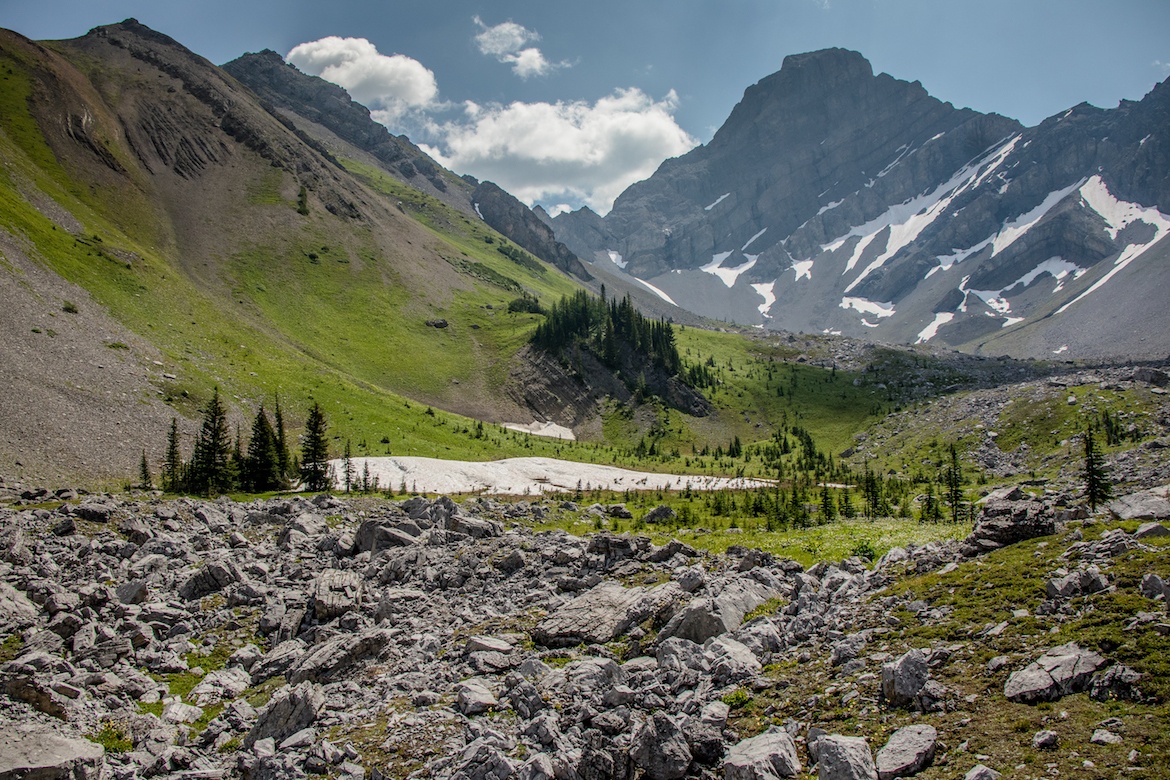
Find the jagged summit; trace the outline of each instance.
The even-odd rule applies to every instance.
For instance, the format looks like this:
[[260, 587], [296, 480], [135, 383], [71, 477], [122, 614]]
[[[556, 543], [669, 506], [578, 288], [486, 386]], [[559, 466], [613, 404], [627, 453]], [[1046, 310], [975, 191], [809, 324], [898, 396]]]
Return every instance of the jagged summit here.
[[1170, 141], [1165, 83], [1138, 102], [1123, 101], [1115, 110], [1079, 105], [1030, 129], [1004, 116], [957, 108], [928, 94], [921, 84], [879, 74], [855, 51], [829, 49], [786, 57], [781, 69], [750, 87], [709, 143], [663, 164], [653, 176], [626, 189], [605, 218], [579, 211], [554, 218], [556, 235], [585, 259], [617, 265], [684, 307], [705, 316], [784, 330], [827, 332], [911, 343], [933, 340], [966, 350], [1033, 357], [1163, 356], [1170, 348], [1170, 316], [1164, 318], [1150, 291], [1165, 282], [1170, 229]]

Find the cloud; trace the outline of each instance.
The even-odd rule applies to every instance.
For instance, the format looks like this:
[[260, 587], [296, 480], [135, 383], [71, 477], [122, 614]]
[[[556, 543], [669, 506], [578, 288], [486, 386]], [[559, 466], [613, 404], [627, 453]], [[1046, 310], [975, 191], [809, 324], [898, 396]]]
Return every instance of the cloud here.
[[1170, 61], [1154, 60], [1152, 66], [1154, 67], [1164, 74], [1170, 74]]
[[629, 185], [651, 175], [664, 159], [684, 153], [697, 144], [673, 119], [678, 99], [673, 91], [661, 100], [654, 100], [636, 88], [620, 90], [595, 102], [514, 103], [504, 106], [483, 106], [473, 103], [465, 104], [465, 120], [434, 126], [441, 140], [437, 147], [426, 150], [451, 169], [495, 182], [530, 205], [538, 200], [558, 202], [569, 200], [584, 203], [603, 215], [609, 211], [615, 198]]
[[558, 68], [567, 67], [567, 63], [551, 63], [538, 48], [525, 45], [540, 40], [539, 34], [511, 21], [488, 27], [479, 16], [475, 16], [472, 21], [481, 29], [474, 38], [481, 53], [494, 58], [499, 62], [511, 65], [514, 73], [524, 79], [546, 75]]
[[439, 93], [434, 74], [418, 61], [402, 54], [384, 55], [367, 39], [330, 37], [297, 45], [285, 58], [304, 72], [321, 77], [346, 89], [354, 100], [370, 108], [378, 121], [391, 122], [408, 111], [432, 107]]

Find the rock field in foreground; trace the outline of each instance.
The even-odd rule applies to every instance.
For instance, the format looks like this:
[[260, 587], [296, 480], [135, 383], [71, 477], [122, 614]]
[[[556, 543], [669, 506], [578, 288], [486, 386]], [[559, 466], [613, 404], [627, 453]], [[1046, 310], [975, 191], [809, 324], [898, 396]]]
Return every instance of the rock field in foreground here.
[[[985, 503], [983, 519], [968, 540], [892, 550], [874, 564], [856, 558], [810, 567], [739, 547], [715, 557], [676, 541], [660, 546], [643, 537], [529, 531], [556, 503], [413, 498], [407, 501], [292, 497], [250, 502], [75, 497], [56, 509], [0, 508], [0, 636], [7, 661], [0, 668], [0, 777], [141, 778], [398, 777], [564, 779], [721, 777], [730, 780], [816, 775], [823, 778], [957, 777], [1044, 776], [1047, 757], [1129, 748], [1125, 716], [1106, 719], [1082, 736], [1055, 724], [1022, 737], [1042, 759], [1022, 773], [1002, 756], [967, 751], [968, 740], [996, 706], [1037, 708], [1066, 697], [1152, 706], [1143, 675], [1094, 648], [1031, 634], [1017, 653], [974, 664], [979, 645], [1014, 629], [1011, 622], [972, 627], [965, 642], [899, 643], [903, 614], [927, 626], [954, 608], [930, 606], [931, 594], [896, 590], [905, 578], [980, 567], [997, 551], [1042, 535], [1069, 548], [1033, 610], [1014, 614], [1056, 628], [1120, 586], [1110, 567], [1116, 557], [1143, 550], [1159, 536], [1157, 517], [1134, 535], [1114, 526], [1092, 541], [1081, 541], [1043, 502], [1005, 491]], [[1127, 629], [1166, 634], [1166, 557], [1132, 589], [1147, 607]], [[881, 735], [826, 732], [828, 723], [879, 723]], [[1134, 744], [1126, 760], [1136, 773], [1152, 761]], [[954, 688], [954, 679], [968, 680], [976, 694]]]

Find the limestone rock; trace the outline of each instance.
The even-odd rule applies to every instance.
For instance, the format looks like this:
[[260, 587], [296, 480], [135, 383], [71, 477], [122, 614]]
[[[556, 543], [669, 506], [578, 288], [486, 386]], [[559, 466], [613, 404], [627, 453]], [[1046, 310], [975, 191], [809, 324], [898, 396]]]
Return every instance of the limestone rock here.
[[772, 780], [776, 778], [795, 777], [802, 769], [792, 737], [786, 730], [773, 726], [766, 731], [754, 737], [743, 740], [730, 748], [724, 760], [724, 780]]
[[1026, 703], [1035, 703], [1041, 701], [1054, 701], [1065, 695], [1082, 691], [1086, 689], [1094, 672], [1107, 662], [1103, 657], [1091, 651], [1083, 650], [1073, 642], [1050, 649], [1029, 666], [1010, 675], [1005, 685], [1004, 694], [1009, 700]]
[[910, 705], [926, 683], [929, 673], [927, 657], [919, 649], [911, 649], [894, 661], [884, 664], [881, 671], [881, 689], [883, 697], [891, 706], [901, 707]]
[[878, 775], [868, 743], [862, 737], [851, 737], [833, 734], [818, 739], [818, 780], [877, 780]]
[[934, 759], [938, 734], [935, 728], [927, 724], [915, 724], [898, 729], [876, 756], [876, 768], [880, 780], [892, 780], [896, 778], [913, 776], [932, 764]]
[[360, 603], [362, 592], [362, 580], [360, 575], [355, 572], [333, 569], [329, 569], [321, 573], [313, 583], [312, 595], [315, 615], [319, 621], [326, 622], [349, 611]]
[[88, 740], [67, 738], [40, 724], [8, 724], [0, 730], [0, 778], [50, 780], [100, 780], [104, 773], [104, 748]]
[[678, 720], [664, 713], [655, 714], [634, 733], [630, 749], [630, 757], [645, 773], [650, 780], [677, 780], [685, 775], [692, 760], [692, 754], [682, 726]]
[[249, 748], [258, 740], [271, 737], [278, 742], [311, 725], [316, 719], [325, 702], [325, 696], [320, 686], [310, 682], [303, 682], [297, 685], [286, 685], [275, 692], [272, 698], [259, 712], [255, 723], [244, 739], [245, 746]]
[[1157, 521], [1170, 519], [1170, 488], [1164, 486], [1120, 497], [1108, 503], [1108, 509], [1113, 516], [1120, 520], [1138, 520]]
[[606, 581], [585, 592], [548, 616], [533, 630], [533, 637], [536, 642], [549, 647], [562, 647], [585, 643], [606, 643], [625, 633], [633, 626], [647, 619], [656, 617], [675, 602], [681, 595], [681, 590], [676, 583], [666, 583], [649, 590], [638, 588], [626, 588], [615, 582]]

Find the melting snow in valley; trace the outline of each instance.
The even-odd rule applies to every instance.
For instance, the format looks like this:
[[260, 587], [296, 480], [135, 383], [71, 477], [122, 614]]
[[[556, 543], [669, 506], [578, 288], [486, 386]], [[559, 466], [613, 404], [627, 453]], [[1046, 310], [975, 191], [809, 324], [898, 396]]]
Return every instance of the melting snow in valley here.
[[749, 256], [748, 261], [741, 265], [733, 268], [721, 268], [722, 264], [732, 253], [728, 251], [713, 255], [712, 262], [700, 268], [700, 270], [714, 275], [721, 279], [728, 288], [733, 287], [741, 274], [751, 269], [756, 263], [757, 256]]
[[529, 424], [511, 423], [503, 423], [502, 427], [512, 430], [529, 433], [535, 435], [571, 441], [575, 441], [575, 435], [571, 429], [551, 422], [542, 423], [535, 421]]
[[[853, 309], [865, 314], [872, 315], [880, 319], [890, 317], [896, 313], [893, 302], [882, 303], [870, 301], [866, 299], [853, 297], [844, 297], [839, 305], [843, 309]], [[866, 327], [875, 328], [879, 327], [878, 323], [872, 322], [863, 317], [861, 321]]]
[[[573, 462], [547, 458], [516, 458], [486, 462], [454, 461], [420, 457], [370, 457], [351, 459], [358, 475], [362, 475], [367, 465], [371, 479], [377, 477], [379, 485], [396, 489], [404, 483], [412, 490], [430, 493], [458, 493], [481, 492], [510, 495], [524, 495], [558, 491], [571, 492], [579, 485], [604, 490], [684, 490], [688, 485], [697, 490], [756, 487], [767, 484], [758, 480], [686, 475], [657, 474], [633, 471], [610, 466]], [[331, 464], [336, 475], [342, 472], [342, 460], [333, 460]]]
[[615, 265], [624, 270], [627, 267], [628, 263], [623, 260], [623, 256], [618, 252], [611, 250], [607, 250], [607, 254], [609, 258]]

